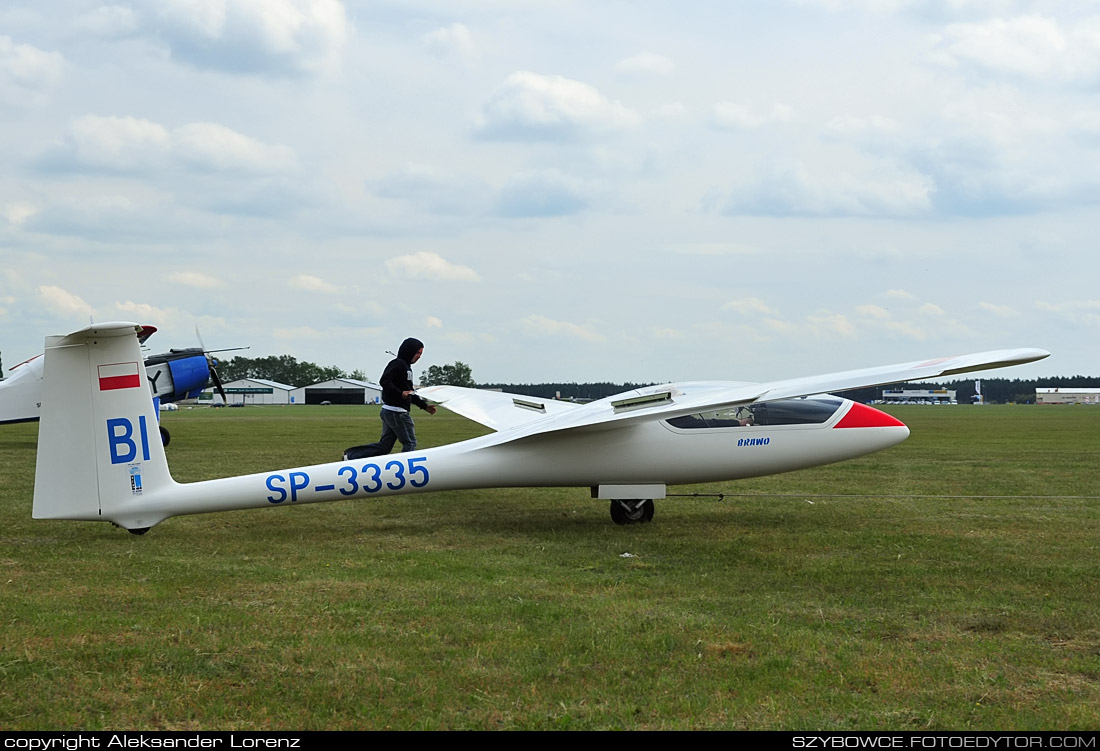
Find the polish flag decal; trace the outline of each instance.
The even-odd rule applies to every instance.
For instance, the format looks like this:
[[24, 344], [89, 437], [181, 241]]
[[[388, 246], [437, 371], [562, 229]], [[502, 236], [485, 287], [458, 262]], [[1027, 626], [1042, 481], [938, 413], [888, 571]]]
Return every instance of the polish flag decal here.
[[128, 362], [98, 366], [99, 384], [100, 391], [105, 391], [134, 388], [138, 388], [142, 385], [139, 366], [137, 362]]

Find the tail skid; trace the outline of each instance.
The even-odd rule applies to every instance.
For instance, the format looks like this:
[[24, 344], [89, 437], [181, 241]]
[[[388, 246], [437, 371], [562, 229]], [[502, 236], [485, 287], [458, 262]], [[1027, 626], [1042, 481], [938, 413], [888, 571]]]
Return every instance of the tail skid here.
[[133, 323], [117, 322], [92, 325], [67, 336], [46, 339], [42, 414], [40, 422], [33, 508], [34, 519], [108, 520], [132, 530], [145, 529], [164, 519], [149, 510], [149, 501], [159, 493], [176, 485], [170, 474], [158, 430], [157, 415], [147, 386], [138, 336], [143, 328]]

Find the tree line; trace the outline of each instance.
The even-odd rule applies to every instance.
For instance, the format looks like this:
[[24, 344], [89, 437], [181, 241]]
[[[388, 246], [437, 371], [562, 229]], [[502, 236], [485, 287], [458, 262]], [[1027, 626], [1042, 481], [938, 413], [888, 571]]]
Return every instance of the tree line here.
[[652, 385], [652, 383], [629, 383], [598, 382], [588, 383], [564, 382], [550, 382], [534, 384], [508, 384], [504, 383], [486, 384], [479, 384], [479, 388], [499, 390], [514, 394], [546, 399], [559, 399], [574, 401], [592, 401], [615, 395], [630, 390]]
[[356, 370], [349, 373], [335, 366], [325, 367], [310, 362], [300, 361], [288, 355], [253, 358], [237, 356], [226, 360], [217, 362], [216, 369], [221, 380], [226, 383], [242, 379], [263, 379], [295, 387], [301, 387], [339, 378], [349, 378], [357, 380], [367, 380], [362, 370]]

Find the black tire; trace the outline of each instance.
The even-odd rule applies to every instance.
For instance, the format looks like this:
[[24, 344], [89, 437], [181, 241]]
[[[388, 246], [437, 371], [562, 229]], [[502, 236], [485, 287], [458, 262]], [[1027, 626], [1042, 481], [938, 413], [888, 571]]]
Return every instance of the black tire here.
[[170, 433], [162, 425], [159, 430], [162, 441], [162, 445], [166, 447], [170, 444]]
[[652, 520], [655, 508], [652, 499], [638, 500], [612, 500], [610, 504], [610, 513], [613, 521], [619, 525], [646, 523]]

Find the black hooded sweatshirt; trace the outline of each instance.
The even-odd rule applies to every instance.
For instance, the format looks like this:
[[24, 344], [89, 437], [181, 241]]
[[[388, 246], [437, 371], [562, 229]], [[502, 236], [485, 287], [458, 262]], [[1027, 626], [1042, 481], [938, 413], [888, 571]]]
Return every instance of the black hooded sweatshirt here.
[[382, 399], [384, 404], [406, 410], [410, 409], [411, 404], [415, 404], [422, 409], [427, 409], [428, 403], [422, 398], [414, 394], [409, 398], [403, 397], [403, 392], [413, 389], [411, 361], [415, 355], [424, 345], [420, 340], [413, 338], [407, 338], [399, 348], [397, 358], [390, 361], [384, 370], [379, 382], [382, 387]]

